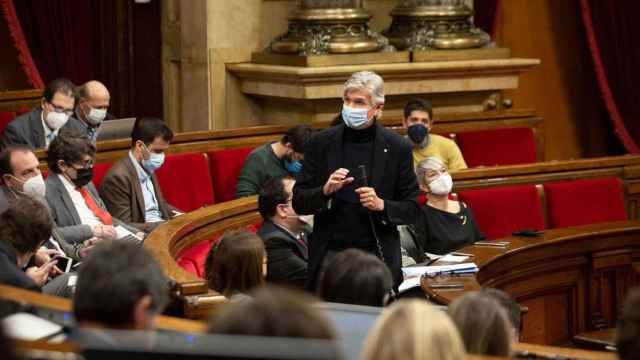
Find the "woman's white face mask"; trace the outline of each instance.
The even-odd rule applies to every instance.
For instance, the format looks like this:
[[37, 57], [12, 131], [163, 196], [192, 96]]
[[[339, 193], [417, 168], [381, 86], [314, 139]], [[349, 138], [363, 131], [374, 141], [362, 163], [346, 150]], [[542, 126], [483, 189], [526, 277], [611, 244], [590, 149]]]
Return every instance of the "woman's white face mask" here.
[[444, 173], [439, 175], [428, 184], [430, 190], [433, 194], [438, 195], [448, 195], [452, 189], [453, 184], [451, 175], [448, 173]]

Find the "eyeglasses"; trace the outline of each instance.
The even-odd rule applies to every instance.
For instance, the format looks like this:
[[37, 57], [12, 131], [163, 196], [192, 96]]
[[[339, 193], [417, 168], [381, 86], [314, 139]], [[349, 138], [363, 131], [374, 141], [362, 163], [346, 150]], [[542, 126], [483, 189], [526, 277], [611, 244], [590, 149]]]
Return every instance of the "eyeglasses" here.
[[53, 108], [53, 111], [59, 113], [63, 113], [67, 115], [67, 116], [71, 116], [73, 113], [73, 109], [64, 108], [64, 107], [56, 105], [51, 102], [47, 101]]
[[77, 170], [82, 169], [86, 169], [93, 168], [94, 164], [94, 161], [92, 160], [88, 160], [83, 163], [79, 164], [72, 164], [72, 167]]

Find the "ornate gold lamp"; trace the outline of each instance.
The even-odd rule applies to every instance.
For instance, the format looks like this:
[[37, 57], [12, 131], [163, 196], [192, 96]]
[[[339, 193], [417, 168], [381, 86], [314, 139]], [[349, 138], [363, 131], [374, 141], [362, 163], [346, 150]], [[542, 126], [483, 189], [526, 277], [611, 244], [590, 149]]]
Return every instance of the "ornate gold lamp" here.
[[389, 49], [388, 41], [383, 37], [371, 31], [368, 26], [368, 22], [371, 17], [370, 13], [364, 9], [363, 0], [299, 0], [297, 9], [293, 11], [289, 17], [289, 24], [287, 32], [272, 41], [269, 50], [274, 53], [285, 54], [312, 55], [335, 54], [371, 52]]
[[474, 26], [472, 18], [473, 10], [462, 0], [399, 0], [397, 5], [390, 14], [393, 19], [389, 28], [383, 32], [391, 44], [399, 49], [419, 50], [436, 49], [462, 49], [482, 47], [491, 42], [488, 34]]

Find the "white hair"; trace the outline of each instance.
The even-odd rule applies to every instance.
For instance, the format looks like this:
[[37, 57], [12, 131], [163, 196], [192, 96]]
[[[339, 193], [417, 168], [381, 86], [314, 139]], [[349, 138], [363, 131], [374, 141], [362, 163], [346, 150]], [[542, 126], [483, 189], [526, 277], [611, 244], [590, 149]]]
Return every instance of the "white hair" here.
[[350, 78], [344, 83], [344, 88], [343, 99], [350, 92], [356, 90], [365, 90], [370, 93], [373, 104], [374, 105], [384, 104], [385, 98], [382, 77], [374, 72], [368, 71], [360, 71], [352, 74]]
[[418, 180], [421, 185], [427, 186], [426, 175], [429, 170], [434, 170], [439, 171], [442, 167], [446, 167], [444, 163], [440, 157], [436, 156], [431, 156], [424, 159], [417, 164], [415, 170]]

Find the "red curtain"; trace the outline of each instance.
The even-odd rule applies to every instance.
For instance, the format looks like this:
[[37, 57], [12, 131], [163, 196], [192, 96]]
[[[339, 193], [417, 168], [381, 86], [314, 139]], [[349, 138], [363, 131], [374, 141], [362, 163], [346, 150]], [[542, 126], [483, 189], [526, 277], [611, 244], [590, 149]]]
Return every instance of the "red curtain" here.
[[149, 3], [137, 4], [130, 0], [0, 0], [15, 7], [14, 18], [20, 20], [18, 27], [24, 35], [22, 43], [24, 48], [31, 53], [36, 68], [45, 83], [59, 77], [65, 77], [78, 84], [94, 79], [103, 82], [111, 92], [111, 111], [116, 117], [141, 116], [153, 116], [162, 117], [162, 86], [160, 0], [153, 0]]
[[636, 88], [640, 81], [640, 40], [637, 36], [637, 16], [640, 12], [640, 1], [618, 1], [580, 0], [583, 20], [599, 87], [615, 131], [624, 146], [629, 153], [640, 154], [639, 142], [640, 138], [640, 92]]
[[12, 0], [0, 0], [0, 5], [4, 15], [4, 20], [8, 27], [10, 35], [13, 41], [15, 47], [18, 52], [18, 60], [21, 65], [30, 84], [35, 88], [44, 88], [44, 84], [37, 67], [34, 61], [27, 42], [24, 35], [20, 21], [17, 14]]

